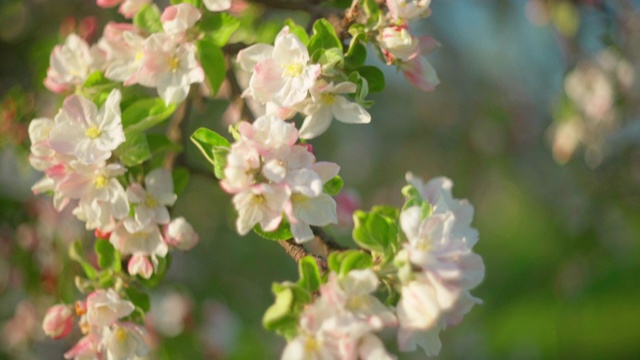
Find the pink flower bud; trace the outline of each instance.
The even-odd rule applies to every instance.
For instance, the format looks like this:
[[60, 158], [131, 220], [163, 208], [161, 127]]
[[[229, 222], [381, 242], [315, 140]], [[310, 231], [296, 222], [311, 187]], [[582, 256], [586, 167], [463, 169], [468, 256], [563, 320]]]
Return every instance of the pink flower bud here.
[[133, 255], [128, 263], [128, 271], [130, 275], [139, 275], [145, 279], [149, 279], [153, 273], [153, 266], [146, 256], [140, 255]]
[[182, 250], [188, 250], [194, 247], [199, 242], [199, 237], [192, 227], [182, 216], [171, 221], [165, 228], [165, 241], [170, 245]]
[[43, 323], [43, 329], [46, 335], [54, 339], [60, 339], [67, 336], [71, 331], [73, 327], [74, 317], [72, 307], [68, 305], [58, 304], [50, 307], [45, 316]]

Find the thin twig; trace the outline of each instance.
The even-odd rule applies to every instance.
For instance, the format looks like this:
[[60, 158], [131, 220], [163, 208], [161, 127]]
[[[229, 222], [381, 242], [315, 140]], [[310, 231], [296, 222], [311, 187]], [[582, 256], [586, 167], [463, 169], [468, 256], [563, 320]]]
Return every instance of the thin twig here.
[[322, 257], [318, 255], [313, 254], [309, 252], [301, 245], [296, 243], [292, 238], [288, 240], [278, 241], [279, 245], [283, 247], [288, 255], [293, 258], [297, 264], [303, 257], [308, 256], [312, 256], [316, 262], [322, 274], [326, 273], [328, 268], [327, 261]]

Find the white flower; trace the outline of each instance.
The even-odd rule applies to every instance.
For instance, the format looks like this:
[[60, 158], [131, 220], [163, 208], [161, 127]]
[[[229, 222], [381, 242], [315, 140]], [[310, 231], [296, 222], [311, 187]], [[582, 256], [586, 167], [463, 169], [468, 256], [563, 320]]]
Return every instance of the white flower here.
[[98, 61], [95, 54], [86, 42], [77, 35], [72, 33], [65, 40], [64, 45], [57, 45], [53, 50], [50, 57], [50, 66], [47, 72], [47, 77], [44, 82], [45, 86], [50, 90], [57, 93], [71, 90], [76, 86], [83, 84], [91, 72], [97, 69], [96, 64]]
[[235, 195], [232, 200], [235, 207], [238, 211], [238, 218], [236, 223], [238, 233], [242, 235], [246, 234], [259, 222], [264, 231], [273, 231], [277, 229], [282, 219], [282, 213], [286, 203], [289, 198], [289, 191], [283, 186], [263, 184], [259, 184], [251, 187], [246, 190]]
[[149, 279], [153, 273], [153, 266], [151, 262], [146, 256], [138, 254], [134, 254], [129, 260], [127, 269], [130, 275], [139, 275], [145, 279]]
[[166, 33], [172, 35], [182, 35], [198, 21], [201, 17], [200, 11], [192, 5], [188, 3], [180, 3], [180, 4], [169, 6], [165, 9], [161, 17], [163, 28]]
[[131, 203], [136, 204], [135, 211], [135, 224], [131, 218], [124, 220], [131, 223], [127, 226], [132, 229], [145, 227], [150, 224], [168, 224], [170, 220], [170, 215], [166, 206], [172, 206], [175, 202], [177, 197], [174, 193], [172, 176], [170, 171], [164, 168], [158, 168], [148, 173], [145, 178], [146, 191], [140, 184], [136, 183], [131, 184], [127, 190], [127, 197]]
[[231, 8], [232, 0], [203, 0], [203, 2], [205, 6], [208, 10], [218, 12], [227, 10]]
[[134, 311], [134, 306], [129, 300], [122, 300], [118, 294], [112, 289], [103, 290], [101, 289], [95, 291], [88, 295], [86, 305], [87, 309], [86, 318], [89, 324], [100, 327], [101, 326], [108, 326], [114, 323], [119, 319], [129, 315]]
[[112, 151], [125, 141], [125, 137], [121, 121], [120, 100], [122, 94], [115, 88], [99, 111], [93, 102], [80, 96], [73, 95], [66, 98], [60, 111], [54, 119], [55, 125], [50, 131], [49, 141], [52, 149], [62, 154], [73, 155], [86, 164], [93, 164], [110, 159]]
[[105, 53], [105, 77], [112, 80], [124, 82], [124, 85], [130, 85], [136, 82], [135, 76], [142, 63], [144, 38], [137, 33], [137, 29], [132, 24], [114, 23], [108, 23], [105, 27], [103, 36], [99, 41], [97, 46]]
[[371, 119], [370, 115], [363, 107], [356, 103], [347, 100], [342, 94], [354, 93], [356, 90], [356, 85], [349, 82], [345, 82], [334, 85], [320, 80], [310, 92], [312, 100], [309, 104], [305, 106], [303, 112], [308, 115], [304, 120], [300, 130], [300, 137], [304, 139], [310, 139], [316, 137], [325, 132], [328, 128], [333, 118], [345, 123], [353, 123], [358, 124], [369, 123]]
[[156, 33], [147, 38], [143, 46], [144, 53], [141, 67], [136, 76], [137, 82], [144, 86], [157, 88], [159, 94], [166, 104], [181, 102], [187, 97], [191, 84], [204, 81], [204, 72], [196, 59], [195, 46], [191, 43], [180, 42], [177, 37], [162, 33]]
[[157, 225], [151, 224], [143, 228], [139, 228], [131, 229], [127, 228], [126, 221], [123, 225], [119, 225], [111, 234], [109, 240], [114, 247], [124, 255], [133, 254], [150, 256], [155, 255], [163, 257], [168, 253], [168, 246], [164, 241]]
[[143, 336], [145, 335], [143, 328], [132, 323], [119, 323], [111, 328], [107, 328], [104, 333], [102, 339], [108, 360], [128, 360], [147, 355], [150, 349], [145, 342]]
[[387, 57], [387, 62], [392, 64], [395, 60], [408, 61], [415, 57], [419, 52], [419, 39], [411, 35], [407, 26], [390, 26], [383, 29], [378, 39], [380, 45], [383, 52]]
[[289, 33], [289, 27], [284, 27], [277, 36], [273, 47], [262, 44], [257, 44], [238, 53], [238, 61], [243, 69], [251, 69], [253, 73], [250, 82], [248, 92], [254, 99], [262, 103], [273, 102], [282, 107], [291, 107], [301, 102], [307, 97], [308, 91], [314, 84], [321, 72], [321, 66], [317, 64], [309, 64], [310, 57], [307, 49], [297, 36]]
[[431, 15], [431, 10], [429, 7], [431, 0], [385, 0], [392, 19], [397, 20], [410, 20], [419, 17], [425, 17]]
[[199, 242], [199, 236], [194, 230], [190, 223], [185, 220], [184, 217], [179, 217], [173, 220], [165, 227], [165, 241], [171, 246], [173, 246], [181, 250], [188, 250], [194, 247]]
[[54, 339], [60, 339], [66, 337], [71, 331], [73, 327], [74, 314], [71, 306], [62, 304], [57, 304], [48, 309], [43, 322], [43, 329], [46, 335]]

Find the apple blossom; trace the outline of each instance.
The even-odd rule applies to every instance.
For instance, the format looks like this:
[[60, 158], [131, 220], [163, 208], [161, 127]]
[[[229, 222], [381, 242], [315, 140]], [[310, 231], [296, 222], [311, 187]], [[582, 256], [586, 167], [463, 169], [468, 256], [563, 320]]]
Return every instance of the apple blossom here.
[[148, 173], [145, 177], [145, 182], [146, 190], [138, 183], [131, 184], [127, 190], [127, 197], [132, 204], [136, 204], [134, 215], [134, 219], [128, 218], [125, 220], [129, 229], [141, 228], [151, 224], [168, 224], [170, 220], [170, 214], [165, 206], [172, 206], [175, 202], [177, 197], [173, 190], [173, 180], [170, 171], [164, 168], [158, 168]]
[[386, 0], [386, 4], [390, 15], [393, 20], [398, 21], [410, 20], [419, 17], [426, 17], [431, 14], [431, 10], [429, 7], [432, 0]]
[[279, 106], [290, 107], [299, 103], [306, 98], [309, 90], [314, 84], [321, 72], [321, 66], [317, 64], [309, 64], [310, 57], [307, 49], [297, 36], [289, 32], [289, 28], [285, 26], [277, 36], [273, 47], [262, 44], [254, 45], [239, 52], [238, 61], [243, 69], [253, 69], [247, 94], [262, 103], [273, 102]]
[[138, 254], [134, 254], [129, 260], [127, 269], [130, 275], [139, 275], [145, 279], [149, 279], [153, 273], [153, 266], [151, 262], [143, 255]]
[[143, 86], [157, 88], [159, 96], [168, 104], [181, 102], [187, 97], [191, 84], [204, 81], [204, 73], [195, 56], [195, 46], [191, 43], [181, 42], [178, 37], [162, 33], [156, 33], [147, 38], [143, 46], [143, 52], [142, 65], [136, 76], [137, 82]]
[[83, 337], [68, 351], [64, 355], [65, 359], [81, 360], [92, 359], [98, 359], [102, 358], [102, 353], [100, 349], [101, 345], [101, 340], [99, 335], [95, 333], [89, 333]]
[[45, 86], [50, 90], [57, 93], [69, 91], [75, 87], [83, 84], [91, 72], [98, 69], [100, 60], [96, 50], [91, 48], [82, 38], [75, 34], [71, 34], [67, 36], [63, 45], [57, 45], [53, 50], [50, 57], [50, 66], [47, 72], [47, 76], [44, 82]]
[[118, 323], [112, 327], [106, 328], [102, 338], [102, 342], [107, 356], [107, 360], [126, 360], [133, 359], [147, 355], [149, 349], [143, 338], [145, 333], [143, 328], [138, 325], [131, 323]]
[[387, 58], [387, 63], [390, 64], [397, 60], [404, 61], [408, 61], [416, 56], [419, 51], [419, 39], [411, 34], [407, 26], [405, 25], [392, 25], [384, 28], [381, 32], [378, 39], [382, 51]]
[[120, 101], [121, 97], [119, 90], [114, 89], [109, 95], [104, 105], [98, 110], [94, 103], [84, 97], [73, 95], [66, 98], [60, 111], [54, 119], [55, 125], [50, 131], [49, 141], [52, 149], [62, 154], [73, 155], [86, 164], [92, 164], [109, 159], [112, 151], [125, 141], [125, 137], [121, 121]]
[[101, 7], [106, 8], [114, 7], [120, 4], [119, 10], [118, 11], [126, 17], [124, 18], [130, 18], [134, 17], [137, 12], [141, 10], [144, 5], [152, 3], [152, 0], [97, 0], [97, 5]]
[[161, 18], [164, 31], [168, 34], [173, 35], [182, 35], [200, 19], [201, 15], [200, 11], [195, 7], [188, 3], [180, 3], [182, 4], [173, 5], [166, 8], [162, 14]]
[[86, 317], [88, 324], [96, 326], [108, 326], [114, 323], [119, 319], [132, 313], [134, 309], [134, 305], [129, 300], [122, 300], [118, 294], [112, 289], [103, 290], [101, 289], [95, 291], [88, 295], [86, 302], [87, 310]]
[[205, 6], [208, 10], [218, 12], [227, 10], [231, 8], [232, 0], [203, 0], [203, 2]]
[[123, 23], [115, 23], [111, 22], [106, 25], [103, 36], [99, 41], [97, 46], [105, 53], [105, 77], [115, 81], [121, 81], [126, 85], [130, 85], [135, 83], [136, 79], [135, 75], [142, 65], [144, 37], [138, 34], [138, 30], [134, 25]]
[[325, 132], [328, 128], [333, 118], [345, 123], [364, 124], [370, 122], [371, 118], [370, 114], [360, 105], [354, 102], [348, 101], [342, 94], [355, 93], [357, 88], [355, 84], [350, 82], [344, 82], [336, 85], [322, 81], [318, 81], [314, 87], [310, 89], [311, 97], [312, 100], [305, 106], [303, 112], [308, 115], [304, 120], [300, 130], [300, 138], [309, 139], [316, 137]]
[[66, 337], [71, 331], [73, 327], [74, 314], [71, 306], [62, 304], [52, 306], [48, 309], [43, 322], [43, 329], [46, 335], [54, 339], [60, 339]]
[[190, 223], [185, 220], [184, 217], [179, 217], [174, 219], [165, 227], [164, 236], [165, 241], [168, 245], [173, 246], [181, 250], [189, 250], [198, 244], [199, 236], [194, 230]]
[[155, 255], [163, 257], [168, 253], [168, 247], [163, 238], [157, 225], [150, 224], [142, 228], [129, 229], [126, 222], [118, 226], [111, 234], [109, 240], [114, 247], [124, 255], [132, 254], [135, 255], [146, 255], [148, 256]]
[[258, 184], [251, 187], [235, 195], [232, 201], [238, 211], [238, 218], [236, 223], [238, 234], [245, 235], [259, 222], [263, 230], [268, 231], [272, 231], [276, 230], [282, 219], [282, 211], [290, 196], [289, 190], [285, 187], [280, 185]]

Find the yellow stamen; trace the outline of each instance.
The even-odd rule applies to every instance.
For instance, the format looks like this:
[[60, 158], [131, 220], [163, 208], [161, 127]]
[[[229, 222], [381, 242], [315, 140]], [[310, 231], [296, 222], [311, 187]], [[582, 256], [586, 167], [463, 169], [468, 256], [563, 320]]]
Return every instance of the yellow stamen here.
[[312, 337], [307, 337], [305, 344], [305, 352], [308, 353], [312, 352], [316, 352], [321, 346], [319, 342], [316, 338]]
[[94, 179], [94, 184], [96, 188], [97, 189], [101, 189], [105, 187], [107, 183], [108, 180], [106, 176], [102, 175], [100, 175]]
[[304, 203], [306, 202], [308, 198], [302, 194], [298, 193], [296, 193], [291, 196], [291, 198], [292, 202], [299, 203], [299, 204]]
[[180, 65], [180, 59], [175, 55], [173, 55], [169, 57], [168, 62], [168, 67], [171, 71], [175, 73], [178, 69]]
[[253, 204], [258, 205], [263, 204], [266, 200], [264, 196], [265, 195], [254, 195], [252, 198], [252, 200]]
[[324, 93], [322, 94], [321, 95], [321, 101], [326, 105], [330, 105], [336, 102], [336, 98], [334, 94], [330, 93]]
[[157, 200], [153, 197], [149, 195], [146, 195], [144, 202], [147, 207], [153, 208], [157, 206], [158, 204]]
[[88, 137], [91, 139], [95, 139], [101, 136], [101, 131], [98, 127], [94, 125], [87, 129], [85, 133], [87, 137]]
[[284, 75], [289, 77], [293, 77], [300, 76], [304, 70], [304, 66], [301, 64], [296, 62], [292, 62], [287, 64], [283, 64], [282, 66], [284, 70]]
[[118, 327], [115, 331], [114, 333], [115, 337], [119, 342], [123, 342], [127, 340], [128, 336], [127, 332], [121, 327]]

